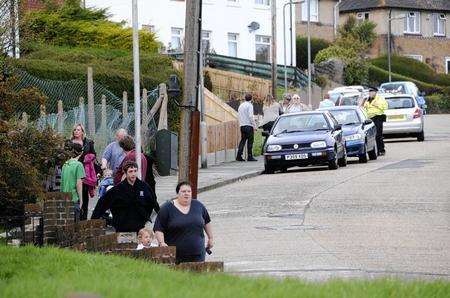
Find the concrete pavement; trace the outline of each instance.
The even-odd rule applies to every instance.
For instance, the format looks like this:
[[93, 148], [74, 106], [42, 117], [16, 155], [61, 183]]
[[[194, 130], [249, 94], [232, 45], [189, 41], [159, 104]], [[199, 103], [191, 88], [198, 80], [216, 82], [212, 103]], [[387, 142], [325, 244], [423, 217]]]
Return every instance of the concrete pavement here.
[[209, 259], [225, 261], [226, 271], [238, 274], [255, 275], [292, 276], [315, 280], [334, 278], [365, 278], [393, 276], [410, 279], [450, 279], [450, 183], [450, 115], [427, 115], [426, 120], [426, 141], [422, 143], [409, 139], [387, 141], [387, 155], [366, 164], [360, 164], [354, 158], [347, 167], [332, 171], [321, 168], [294, 169], [282, 174], [263, 175], [202, 193], [198, 197], [207, 207], [212, 218], [216, 244]]

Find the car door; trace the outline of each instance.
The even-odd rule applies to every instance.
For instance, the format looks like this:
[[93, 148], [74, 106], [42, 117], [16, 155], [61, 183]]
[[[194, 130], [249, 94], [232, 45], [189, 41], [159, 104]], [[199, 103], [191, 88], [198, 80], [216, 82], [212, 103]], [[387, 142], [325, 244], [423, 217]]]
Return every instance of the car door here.
[[337, 121], [331, 113], [328, 113], [327, 116], [329, 122], [332, 129], [332, 133], [331, 131], [332, 136], [335, 140], [337, 147], [337, 152], [338, 156], [342, 156], [342, 153], [345, 149], [345, 142], [343, 138], [343, 133], [342, 129], [336, 131], [336, 127], [339, 125]]
[[[373, 122], [371, 124], [365, 125], [363, 126], [363, 130], [366, 136], [367, 140], [367, 147], [370, 149], [374, 147], [375, 146], [376, 138], [376, 128]], [[362, 123], [368, 119], [369, 119], [361, 109], [358, 112], [359, 115], [362, 120]]]

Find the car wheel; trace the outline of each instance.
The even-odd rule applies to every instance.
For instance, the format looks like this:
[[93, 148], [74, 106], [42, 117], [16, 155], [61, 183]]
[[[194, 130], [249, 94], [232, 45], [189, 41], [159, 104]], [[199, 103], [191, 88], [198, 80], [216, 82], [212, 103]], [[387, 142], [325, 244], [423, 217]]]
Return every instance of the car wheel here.
[[287, 169], [288, 168], [284, 167], [282, 168], [281, 169], [282, 174], [283, 173], [287, 173]]
[[373, 149], [374, 150], [369, 151], [368, 154], [370, 160], [376, 160], [378, 156], [378, 150], [376, 142], [375, 141], [375, 145]]
[[338, 165], [341, 167], [346, 167], [347, 165], [347, 155], [345, 147], [344, 150], [343, 157], [338, 160]]
[[335, 155], [334, 159], [328, 162], [328, 166], [329, 170], [334, 170], [338, 169], [339, 165], [338, 164], [337, 152], [335, 150]]
[[274, 169], [272, 166], [266, 165], [265, 166], [264, 173], [267, 174], [273, 174], [275, 170]]
[[359, 163], [366, 163], [368, 162], [367, 151], [367, 143], [365, 143], [363, 153], [358, 156], [359, 158]]
[[423, 131], [417, 134], [417, 141], [419, 142], [423, 142], [425, 140], [424, 131]]

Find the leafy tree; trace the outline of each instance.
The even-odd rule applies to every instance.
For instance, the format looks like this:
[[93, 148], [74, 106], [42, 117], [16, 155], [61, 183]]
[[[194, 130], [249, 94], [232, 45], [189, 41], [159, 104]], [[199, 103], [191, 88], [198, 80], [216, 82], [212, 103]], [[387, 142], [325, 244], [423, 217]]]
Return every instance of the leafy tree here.
[[[303, 69], [306, 69], [308, 65], [307, 64], [307, 37], [297, 37], [296, 42], [296, 63], [297, 67], [299, 67]], [[314, 60], [318, 52], [330, 46], [329, 42], [323, 39], [317, 38], [311, 38], [311, 61], [315, 61]]]

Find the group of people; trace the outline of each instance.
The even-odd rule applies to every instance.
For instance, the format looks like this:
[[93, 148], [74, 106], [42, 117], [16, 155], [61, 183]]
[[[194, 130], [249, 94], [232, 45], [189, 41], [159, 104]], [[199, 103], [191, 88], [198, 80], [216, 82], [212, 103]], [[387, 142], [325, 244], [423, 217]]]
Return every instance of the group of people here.
[[[83, 125], [77, 123], [73, 130], [71, 139], [66, 142], [66, 149], [70, 154], [70, 158], [64, 162], [61, 172], [61, 191], [70, 193], [75, 209], [75, 221], [86, 220], [88, 216], [89, 199], [95, 197], [95, 189], [99, 186], [99, 199], [92, 214], [91, 219], [102, 218], [108, 209], [112, 214], [112, 225], [117, 232], [138, 232], [139, 244], [137, 249], [142, 249], [153, 245], [164, 246], [176, 246], [176, 252], [177, 262], [199, 262], [205, 260], [205, 254], [213, 245], [213, 238], [210, 215], [204, 205], [192, 197], [191, 185], [187, 182], [180, 182], [176, 187], [177, 199], [165, 203], [160, 207], [158, 203], [155, 191], [155, 182], [153, 174], [153, 159], [141, 152], [141, 165], [136, 164], [136, 154], [134, 140], [124, 129], [119, 129], [116, 133], [116, 140], [106, 147], [100, 165], [97, 160], [93, 141], [87, 138]], [[152, 231], [146, 227], [151, 220], [151, 216], [154, 211], [157, 215]], [[138, 171], [140, 167], [142, 179], [138, 178]], [[208, 238], [205, 246], [205, 232]], [[103, 176], [102, 182], [97, 181]]]
[[[290, 94], [288, 93], [283, 96], [283, 100], [282, 104], [277, 102], [272, 95], [267, 95], [263, 103], [263, 117], [261, 126], [264, 131], [271, 131], [275, 121], [279, 115], [304, 111], [311, 110], [309, 106], [305, 105], [298, 94]], [[247, 161], [257, 161], [253, 156], [253, 151], [254, 133], [258, 127], [254, 118], [254, 111], [252, 102], [253, 98], [251, 94], [246, 94], [244, 98], [246, 100], [241, 103], [238, 109], [240, 130], [241, 132], [241, 137], [236, 158], [237, 161], [244, 161], [243, 154], [245, 145], [247, 145]]]

